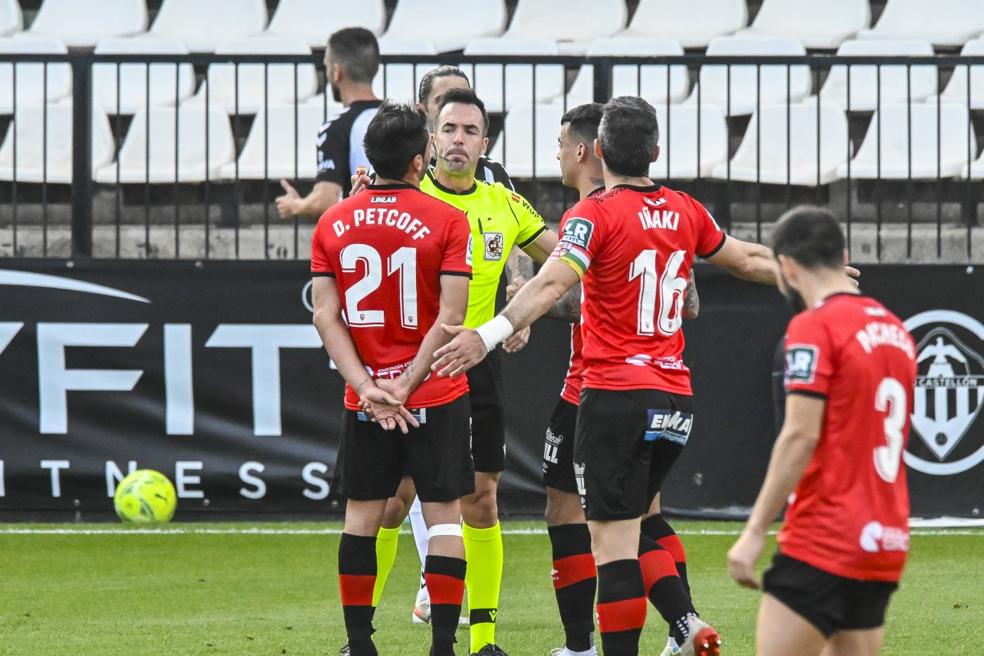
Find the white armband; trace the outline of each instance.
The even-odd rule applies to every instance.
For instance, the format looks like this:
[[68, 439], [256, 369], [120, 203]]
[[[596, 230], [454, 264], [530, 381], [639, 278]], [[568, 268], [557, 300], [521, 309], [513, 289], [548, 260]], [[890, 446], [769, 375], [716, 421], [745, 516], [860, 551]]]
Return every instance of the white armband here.
[[514, 328], [510, 321], [505, 317], [501, 315], [497, 315], [491, 320], [478, 327], [476, 331], [483, 341], [489, 353], [499, 344], [512, 336], [514, 332]]

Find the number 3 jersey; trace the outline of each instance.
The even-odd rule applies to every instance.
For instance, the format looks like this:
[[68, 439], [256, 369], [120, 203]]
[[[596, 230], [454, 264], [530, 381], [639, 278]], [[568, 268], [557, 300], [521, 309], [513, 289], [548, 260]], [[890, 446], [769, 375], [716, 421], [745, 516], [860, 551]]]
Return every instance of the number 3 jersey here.
[[[312, 238], [311, 272], [313, 276], [330, 276], [336, 279], [346, 322], [363, 363], [373, 378], [394, 378], [400, 375], [417, 355], [420, 345], [439, 313], [442, 275], [471, 276], [471, 240], [468, 219], [461, 211], [408, 185], [385, 185], [372, 187], [329, 208], [320, 219]], [[409, 397], [405, 406], [415, 408], [445, 405], [468, 391], [466, 377], [444, 378], [429, 376]], [[358, 409], [358, 395], [346, 385], [345, 405], [350, 410]]]
[[687, 195], [658, 185], [644, 187], [617, 185], [608, 192], [582, 200], [570, 210], [552, 258], [566, 263], [583, 278], [582, 330], [584, 374], [583, 387], [610, 390], [655, 389], [675, 394], [692, 395], [690, 372], [683, 362], [684, 338], [681, 328], [683, 303], [694, 254], [707, 258], [721, 248], [727, 238], [704, 207]]
[[915, 348], [911, 337], [899, 319], [872, 298], [847, 293], [830, 296], [819, 305], [792, 318], [785, 339], [787, 392], [826, 399], [821, 437], [790, 502], [779, 540], [780, 552], [838, 576], [866, 580], [897, 581], [901, 575], [909, 545], [909, 503], [905, 467], [901, 459], [909, 431], [916, 372]]

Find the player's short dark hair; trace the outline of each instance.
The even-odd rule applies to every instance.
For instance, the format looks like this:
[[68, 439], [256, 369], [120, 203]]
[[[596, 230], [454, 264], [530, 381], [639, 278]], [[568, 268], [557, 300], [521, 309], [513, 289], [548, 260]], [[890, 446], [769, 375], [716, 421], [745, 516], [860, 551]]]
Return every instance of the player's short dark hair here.
[[843, 254], [845, 247], [845, 240], [835, 214], [826, 208], [806, 205], [801, 205], [786, 212], [780, 217], [772, 237], [774, 254], [788, 256], [802, 266], [813, 269], [820, 268], [840, 268], [843, 264]]
[[561, 125], [569, 124], [568, 134], [574, 134], [583, 143], [591, 145], [598, 136], [598, 129], [603, 113], [604, 104], [598, 103], [586, 103], [568, 110], [561, 118]]
[[390, 179], [402, 179], [414, 157], [425, 153], [429, 137], [424, 113], [411, 105], [385, 101], [369, 123], [364, 139], [364, 146], [367, 157], [378, 177]]
[[604, 106], [603, 113], [598, 130], [598, 134], [605, 163], [608, 169], [616, 174], [628, 177], [647, 177], [653, 153], [658, 143], [659, 134], [657, 113], [648, 102], [638, 97], [622, 96], [610, 99]]
[[480, 110], [483, 120], [483, 133], [488, 132], [489, 121], [484, 102], [470, 89], [453, 88], [448, 90], [441, 98], [438, 108], [438, 115], [442, 111], [445, 106], [452, 103], [470, 104], [476, 107]]
[[429, 71], [421, 78], [418, 89], [418, 102], [425, 105], [431, 93], [436, 80], [445, 77], [458, 77], [465, 80], [470, 86], [470, 82], [467, 76], [459, 67], [452, 65], [442, 65]]
[[331, 61], [341, 66], [352, 81], [363, 83], [371, 83], [377, 72], [380, 64], [380, 55], [378, 43], [374, 34], [367, 29], [359, 27], [351, 27], [336, 31], [329, 37], [328, 45]]

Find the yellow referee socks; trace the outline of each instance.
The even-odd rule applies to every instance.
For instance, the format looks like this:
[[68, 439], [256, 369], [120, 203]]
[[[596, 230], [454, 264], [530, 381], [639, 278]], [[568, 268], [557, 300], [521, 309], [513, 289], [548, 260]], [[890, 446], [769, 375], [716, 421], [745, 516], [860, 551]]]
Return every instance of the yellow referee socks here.
[[465, 580], [468, 594], [470, 629], [470, 653], [477, 653], [487, 644], [495, 644], [495, 627], [503, 569], [503, 547], [500, 524], [496, 523], [492, 528], [480, 529], [463, 524], [462, 529], [467, 565]]
[[381, 527], [376, 538], [376, 549], [377, 571], [372, 599], [372, 606], [377, 607], [388, 577], [393, 568], [397, 554], [400, 528], [389, 528]]

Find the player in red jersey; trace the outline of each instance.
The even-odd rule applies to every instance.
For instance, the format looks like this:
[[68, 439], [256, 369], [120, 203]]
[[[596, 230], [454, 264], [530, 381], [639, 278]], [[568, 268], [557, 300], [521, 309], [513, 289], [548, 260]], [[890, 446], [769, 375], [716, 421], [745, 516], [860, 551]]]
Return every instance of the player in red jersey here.
[[584, 502], [598, 570], [598, 616], [605, 656], [637, 655], [640, 634], [645, 621], [647, 594], [672, 627], [682, 654], [718, 654], [719, 640], [715, 631], [696, 617], [679, 579], [658, 575], [644, 578], [639, 559], [648, 542], [640, 537], [640, 521], [689, 437], [693, 419], [689, 371], [683, 362], [682, 305], [695, 254], [746, 279], [775, 284], [776, 266], [768, 248], [726, 237], [705, 209], [691, 197], [654, 183], [647, 177], [649, 166], [659, 155], [656, 111], [641, 98], [619, 97], [606, 103], [594, 152], [602, 161], [607, 194], [582, 200], [573, 208], [555, 253], [498, 317], [474, 330], [448, 326], [456, 336], [438, 355], [434, 368], [442, 375], [458, 375], [480, 360], [493, 347], [540, 316], [580, 279], [583, 289], [582, 328], [585, 371], [575, 439], [575, 463], [578, 486]]
[[405, 472], [414, 479], [431, 538], [424, 572], [432, 598], [432, 655], [451, 656], [464, 588], [465, 565], [458, 499], [474, 490], [469, 438], [468, 381], [429, 376], [434, 350], [449, 341], [440, 324], [464, 321], [471, 270], [470, 228], [463, 212], [418, 190], [430, 155], [424, 115], [409, 106], [385, 104], [371, 121], [364, 141], [367, 155], [379, 177], [369, 191], [347, 199], [325, 211], [312, 238], [312, 269], [315, 310], [314, 321], [327, 349], [347, 383], [342, 438], [334, 486], [348, 499], [338, 558], [340, 591], [351, 656], [375, 656], [377, 652], [371, 638], [376, 564], [375, 543], [387, 500], [395, 493]]
[[908, 435], [916, 368], [914, 343], [901, 321], [876, 300], [860, 295], [841, 267], [846, 257], [843, 235], [834, 215], [824, 208], [803, 207], [791, 210], [780, 221], [773, 237], [781, 274], [780, 289], [799, 313], [791, 320], [785, 337], [787, 402], [784, 425], [773, 450], [765, 480], [745, 530], [728, 555], [729, 572], [741, 585], [758, 588], [754, 567], [764, 548], [768, 526], [790, 498], [773, 566], [765, 572], [757, 632], [758, 656], [872, 656], [879, 653], [887, 604], [900, 579], [909, 547], [909, 501], [902, 455]]
[[[582, 345], [580, 319], [581, 285], [574, 285], [546, 314], [552, 318], [571, 322], [571, 358], [560, 396], [545, 434], [542, 472], [547, 496], [545, 514], [552, 551], [552, 576], [560, 617], [565, 631], [565, 646], [552, 651], [553, 656], [597, 656], [594, 641], [594, 602], [597, 584], [597, 573], [591, 550], [591, 539], [574, 475], [574, 440], [583, 373]], [[603, 104], [590, 103], [572, 108], [562, 116], [557, 155], [564, 185], [578, 190], [581, 199], [605, 193], [602, 163], [595, 155], [593, 146], [603, 111]], [[663, 549], [647, 550], [646, 566], [662, 567], [663, 574], [673, 576], [665, 565], [670, 561], [687, 590], [685, 551], [678, 537], [660, 513], [658, 494], [642, 523], [642, 533]], [[691, 272], [683, 308], [684, 319], [696, 319], [700, 302]], [[672, 654], [677, 645], [671, 636], [664, 653]], [[571, 214], [568, 210], [560, 221], [561, 233]], [[510, 298], [519, 287], [510, 286]]]

